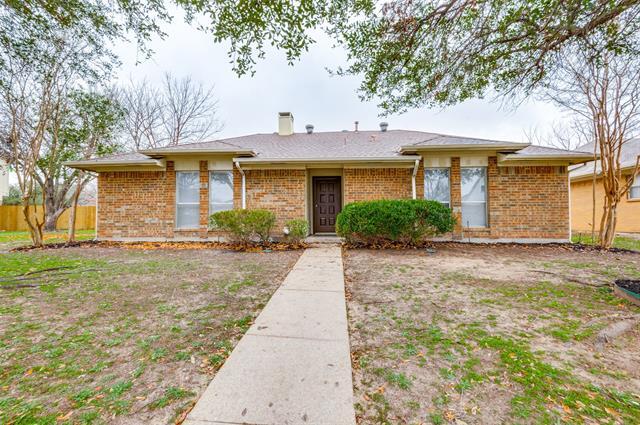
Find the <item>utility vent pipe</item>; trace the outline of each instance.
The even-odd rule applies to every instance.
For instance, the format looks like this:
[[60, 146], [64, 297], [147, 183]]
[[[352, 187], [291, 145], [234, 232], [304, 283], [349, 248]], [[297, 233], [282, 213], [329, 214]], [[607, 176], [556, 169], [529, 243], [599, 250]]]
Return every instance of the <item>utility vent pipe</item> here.
[[388, 123], [386, 122], [380, 122], [379, 127], [380, 125], [380, 131], [382, 132], [386, 132], [388, 128]]
[[307, 134], [312, 134], [314, 129], [314, 126], [311, 124], [307, 124], [305, 127]]

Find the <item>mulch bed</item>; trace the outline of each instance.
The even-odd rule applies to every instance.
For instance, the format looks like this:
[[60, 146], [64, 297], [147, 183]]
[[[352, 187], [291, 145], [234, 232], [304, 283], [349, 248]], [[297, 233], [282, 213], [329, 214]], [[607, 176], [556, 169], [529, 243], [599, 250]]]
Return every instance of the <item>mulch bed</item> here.
[[345, 248], [350, 249], [432, 249], [452, 247], [458, 247], [470, 244], [477, 247], [489, 247], [496, 246], [507, 247], [528, 248], [551, 247], [569, 251], [586, 252], [632, 253], [633, 254], [640, 254], [640, 252], [621, 248], [616, 248], [604, 249], [595, 245], [588, 245], [576, 243], [537, 243], [533, 244], [521, 243], [503, 242], [487, 243], [452, 241], [426, 241], [416, 244], [391, 241], [383, 241], [374, 243], [354, 242], [344, 243]]
[[209, 249], [252, 252], [286, 251], [304, 249], [309, 245], [303, 242], [293, 243], [278, 242], [259, 244], [246, 244], [219, 242], [204, 241], [200, 242], [196, 241], [172, 242], [127, 242], [87, 240], [69, 243], [65, 242], [61, 243], [47, 244], [43, 247], [23, 246], [12, 249], [11, 251], [52, 250], [74, 247], [91, 248], [117, 248], [137, 250], [160, 250], [164, 249], [181, 250], [205, 250]]

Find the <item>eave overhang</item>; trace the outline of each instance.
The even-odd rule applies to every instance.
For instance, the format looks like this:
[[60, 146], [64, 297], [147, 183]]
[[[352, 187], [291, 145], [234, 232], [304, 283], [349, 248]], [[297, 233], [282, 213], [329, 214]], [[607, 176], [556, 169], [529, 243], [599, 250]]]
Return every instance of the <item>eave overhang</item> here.
[[379, 163], [383, 162], [388, 163], [412, 163], [416, 160], [421, 160], [421, 155], [401, 155], [403, 156], [389, 157], [321, 157], [287, 158], [274, 158], [252, 157], [239, 157], [233, 158], [233, 162], [238, 162], [244, 164], [293, 164], [298, 163], [302, 164], [309, 163], [361, 163], [374, 162]]
[[488, 150], [506, 152], [516, 152], [531, 145], [528, 143], [507, 143], [503, 144], [497, 143], [488, 143], [484, 144], [453, 144], [431, 145], [402, 145], [399, 152], [405, 153], [409, 153], [427, 151], [437, 151], [435, 152], [444, 151], [486, 151]]
[[582, 163], [593, 161], [594, 158], [592, 154], [586, 155], [518, 155], [517, 153], [505, 154], [500, 153], [498, 156], [498, 165], [523, 165], [523, 163], [562, 163], [567, 165], [584, 164]]
[[181, 149], [178, 148], [174, 149], [151, 149], [138, 151], [141, 153], [153, 158], [161, 158], [169, 155], [174, 156], [187, 156], [207, 154], [212, 155], [221, 154], [244, 155], [254, 157], [258, 154], [254, 150], [248, 149], [236, 149], [232, 148], [226, 149], [210, 149], [206, 148], [200, 149]]
[[96, 161], [92, 160], [78, 161], [72, 161], [64, 162], [63, 165], [72, 168], [87, 171], [92, 171], [96, 172], [103, 171], [116, 171], [119, 169], [132, 167], [135, 168], [142, 168], [146, 170], [151, 169], [165, 169], [165, 161], [161, 159], [156, 159], [150, 158], [146, 160], [116, 160]]

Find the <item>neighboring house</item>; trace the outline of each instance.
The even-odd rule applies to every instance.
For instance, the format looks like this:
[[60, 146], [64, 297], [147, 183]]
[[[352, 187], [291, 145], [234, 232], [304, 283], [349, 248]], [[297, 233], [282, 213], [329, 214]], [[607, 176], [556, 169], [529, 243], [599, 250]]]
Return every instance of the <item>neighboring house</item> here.
[[289, 113], [279, 113], [279, 132], [270, 134], [257, 134], [214, 141], [174, 146], [69, 163], [71, 167], [98, 172], [98, 238], [150, 240], [186, 238], [205, 238], [213, 233], [207, 231], [208, 216], [213, 212], [233, 208], [266, 208], [277, 215], [276, 234], [281, 234], [286, 220], [306, 218], [313, 234], [334, 233], [337, 214], [346, 203], [363, 200], [405, 198], [431, 198], [447, 204], [459, 218], [458, 225], [451, 236], [457, 239], [508, 241], [566, 241], [570, 238], [569, 217], [568, 165], [591, 160], [591, 154], [529, 145], [525, 143], [504, 142], [403, 130], [388, 130], [384, 122], [379, 131], [314, 132], [309, 124], [305, 133], [293, 133], [293, 116]]
[[3, 202], [3, 198], [9, 194], [9, 172], [7, 163], [2, 159], [0, 159], [0, 206]]
[[[590, 232], [593, 219], [593, 181], [594, 165], [596, 168], [596, 181], [595, 185], [596, 193], [596, 214], [595, 227], [598, 231], [604, 203], [604, 194], [602, 180], [599, 176], [601, 170], [599, 162], [590, 161], [580, 166], [574, 167], [570, 170], [571, 184], [572, 216], [572, 228], [577, 232]], [[636, 176], [627, 196], [622, 199], [617, 208], [617, 231], [624, 233], [640, 233], [640, 176]], [[621, 150], [621, 165], [624, 178], [631, 179], [640, 150], [640, 137], [624, 144]], [[593, 157], [594, 144], [588, 144], [578, 148], [582, 151], [592, 152]]]

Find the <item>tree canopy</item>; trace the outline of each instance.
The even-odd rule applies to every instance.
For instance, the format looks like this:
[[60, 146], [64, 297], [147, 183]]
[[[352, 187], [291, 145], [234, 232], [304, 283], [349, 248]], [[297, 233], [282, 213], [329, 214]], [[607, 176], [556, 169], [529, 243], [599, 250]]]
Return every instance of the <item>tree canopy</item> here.
[[[628, 41], [629, 36], [640, 29], [640, 0], [286, 0], [177, 0], [176, 4], [186, 12], [187, 20], [212, 35], [214, 42], [230, 42], [229, 55], [234, 70], [240, 75], [254, 72], [256, 60], [264, 58], [267, 46], [273, 46], [284, 52], [289, 62], [293, 64], [314, 42], [314, 31], [324, 30], [346, 49], [349, 62], [342, 68], [335, 71], [339, 74], [357, 74], [363, 79], [359, 91], [364, 99], [376, 99], [385, 112], [399, 112], [411, 107], [447, 105], [492, 93], [517, 96], [529, 94], [553, 76], [563, 56], [583, 44], [595, 52], [637, 52], [638, 46]], [[132, 33], [143, 48], [154, 34], [163, 35], [162, 24], [172, 19], [163, 1], [97, 0], [4, 0], [3, 17], [8, 14], [31, 23], [31, 35], [53, 25], [73, 30], [95, 45], [102, 39], [114, 40]], [[0, 36], [4, 44], [19, 50], [29, 45], [29, 38], [14, 40], [9, 32], [11, 28], [3, 18]]]

